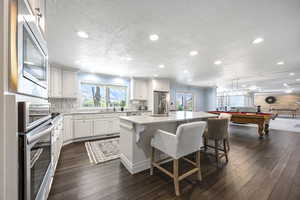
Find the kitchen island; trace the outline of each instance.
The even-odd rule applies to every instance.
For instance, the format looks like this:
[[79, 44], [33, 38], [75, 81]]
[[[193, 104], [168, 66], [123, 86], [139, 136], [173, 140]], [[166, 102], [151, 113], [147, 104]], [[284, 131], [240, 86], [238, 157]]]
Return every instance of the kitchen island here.
[[[214, 118], [218, 115], [202, 112], [176, 111], [171, 113], [167, 116], [124, 116], [120, 117], [120, 158], [122, 163], [127, 169], [131, 174], [135, 174], [139, 172], [150, 168], [151, 139], [156, 130], [159, 129], [170, 132], [175, 133], [177, 128], [179, 124], [197, 121], [204, 121], [210, 118]], [[155, 157], [160, 158], [164, 157], [164, 154], [159, 154]]]

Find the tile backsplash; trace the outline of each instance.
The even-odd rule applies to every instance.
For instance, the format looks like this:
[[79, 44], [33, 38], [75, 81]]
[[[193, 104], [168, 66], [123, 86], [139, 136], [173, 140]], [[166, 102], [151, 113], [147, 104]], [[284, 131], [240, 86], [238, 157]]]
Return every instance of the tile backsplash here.
[[50, 98], [49, 101], [51, 104], [51, 112], [58, 112], [62, 113], [71, 112], [78, 109], [78, 104], [77, 99], [67, 99], [61, 98], [63, 99], [55, 98]]

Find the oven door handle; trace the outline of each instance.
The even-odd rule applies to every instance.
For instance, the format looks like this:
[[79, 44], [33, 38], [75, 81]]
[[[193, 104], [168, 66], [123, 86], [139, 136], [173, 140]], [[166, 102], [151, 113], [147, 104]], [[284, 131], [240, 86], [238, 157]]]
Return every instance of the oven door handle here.
[[51, 123], [50, 123], [49, 127], [44, 130], [38, 131], [40, 132], [31, 136], [27, 137], [27, 142], [29, 146], [31, 144], [40, 138], [41, 137], [47, 134], [53, 130], [55, 126]]

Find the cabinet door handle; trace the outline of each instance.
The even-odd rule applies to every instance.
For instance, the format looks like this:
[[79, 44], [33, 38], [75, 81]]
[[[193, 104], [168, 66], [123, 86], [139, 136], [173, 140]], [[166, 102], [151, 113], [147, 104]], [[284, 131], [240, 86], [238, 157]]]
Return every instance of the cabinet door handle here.
[[40, 10], [40, 8], [35, 8], [36, 14], [39, 18], [42, 18], [42, 14]]

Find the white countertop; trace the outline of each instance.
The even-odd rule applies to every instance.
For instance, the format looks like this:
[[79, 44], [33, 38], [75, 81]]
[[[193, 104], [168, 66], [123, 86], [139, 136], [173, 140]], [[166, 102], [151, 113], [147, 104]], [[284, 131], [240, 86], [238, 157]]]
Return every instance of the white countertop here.
[[86, 114], [107, 114], [120, 113], [124, 113], [141, 112], [151, 112], [153, 111], [145, 110], [129, 110], [119, 111], [121, 110], [116, 111], [112, 111], [108, 110], [110, 111], [100, 110], [88, 110], [80, 111], [76, 110], [78, 111], [65, 112], [61, 114], [65, 115], [69, 115]]
[[201, 119], [213, 118], [217, 117], [217, 115], [204, 112], [198, 112], [182, 111], [178, 111], [176, 112], [172, 112], [167, 116], [160, 117], [154, 116], [123, 116], [119, 117], [120, 119], [129, 121], [130, 122], [138, 124], [143, 125], [149, 124], [156, 123], [173, 122], [190, 120]]

